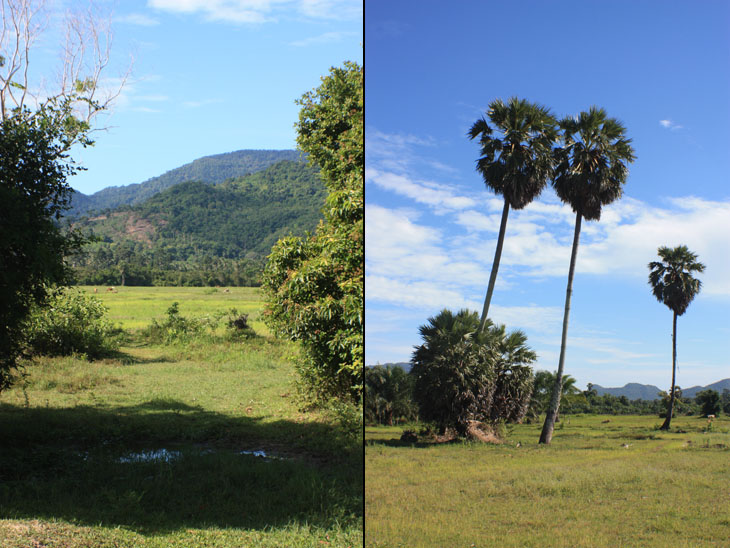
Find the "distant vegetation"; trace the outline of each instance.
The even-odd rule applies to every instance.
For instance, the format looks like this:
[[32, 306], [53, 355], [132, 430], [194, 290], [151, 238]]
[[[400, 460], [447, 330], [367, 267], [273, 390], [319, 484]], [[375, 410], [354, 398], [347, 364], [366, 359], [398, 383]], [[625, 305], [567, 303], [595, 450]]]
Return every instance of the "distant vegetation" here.
[[298, 161], [284, 160], [256, 173], [231, 179], [216, 185], [193, 181], [181, 183], [169, 188], [138, 205], [109, 210], [92, 217], [86, 216], [74, 221], [74, 227], [92, 235], [98, 240], [87, 245], [83, 253], [72, 260], [78, 283], [84, 285], [257, 286], [266, 256], [278, 239], [291, 234], [300, 235], [315, 228], [320, 218], [326, 192], [316, 169]]
[[[417, 370], [406, 371], [401, 365], [389, 364], [367, 367], [365, 373], [365, 420], [368, 425], [413, 424], [419, 420], [419, 398], [415, 396]], [[583, 392], [574, 386], [575, 380], [567, 374], [563, 380], [563, 395], [561, 401], [560, 416], [583, 414], [629, 415], [652, 415], [665, 418], [670, 401], [667, 392], [659, 391], [658, 398], [642, 399], [607, 393], [600, 394], [594, 385], [590, 384]], [[674, 416], [703, 416], [723, 413], [730, 416], [730, 388], [713, 389], [696, 387], [690, 391], [691, 396], [686, 396], [678, 388], [674, 406]], [[528, 384], [534, 387], [530, 401], [525, 413], [525, 422], [532, 423], [540, 420], [547, 410], [550, 394], [556, 374], [540, 370], [534, 372]], [[725, 387], [726, 380], [710, 386]]]
[[203, 181], [210, 184], [217, 184], [229, 179], [261, 171], [274, 164], [285, 160], [292, 161], [302, 160], [300, 152], [293, 150], [241, 150], [232, 152], [203, 157], [143, 182], [124, 186], [108, 187], [91, 195], [75, 192], [72, 202], [72, 208], [68, 214], [75, 217], [94, 211], [116, 208], [123, 205], [134, 205], [142, 203], [156, 194], [177, 184], [188, 181]]

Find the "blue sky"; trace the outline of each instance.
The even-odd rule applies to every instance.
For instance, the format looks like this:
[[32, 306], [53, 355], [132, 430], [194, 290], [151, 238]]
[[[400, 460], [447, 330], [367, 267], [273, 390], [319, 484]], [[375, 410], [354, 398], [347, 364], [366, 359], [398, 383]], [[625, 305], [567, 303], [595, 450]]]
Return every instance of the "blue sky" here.
[[[109, 115], [97, 119], [97, 127], [108, 128], [95, 133], [96, 144], [93, 148], [73, 150], [73, 158], [87, 168], [69, 181], [74, 188], [88, 194], [109, 186], [138, 183], [202, 156], [242, 149], [291, 149], [296, 147], [294, 125], [300, 108], [293, 101], [320, 84], [320, 77], [347, 60], [363, 62], [362, 3], [358, 0], [130, 0], [112, 2], [96, 0], [101, 9], [111, 11], [113, 37], [112, 58], [101, 84], [112, 89], [128, 67], [130, 56], [134, 57], [131, 76]], [[60, 47], [54, 33], [64, 8], [84, 6], [88, 3], [80, 0], [51, 1], [53, 11], [48, 31], [34, 54], [39, 63], [31, 62], [32, 67], [50, 75]]]
[[[465, 135], [493, 99], [516, 96], [548, 106], [558, 117], [576, 114], [596, 104], [624, 123], [637, 153], [621, 200], [604, 209], [601, 222], [584, 222], [575, 277], [565, 370], [583, 387], [589, 382], [612, 387], [635, 381], [668, 389], [671, 378], [671, 311], [653, 298], [647, 282], [649, 262], [657, 259], [657, 247], [686, 244], [706, 266], [702, 291], [678, 322], [678, 385], [688, 387], [730, 377], [730, 110], [730, 3], [722, 1], [525, 1], [518, 3], [367, 0], [365, 8], [366, 124], [366, 364], [409, 361], [413, 346], [419, 344], [418, 326], [444, 308], [481, 310], [492, 262], [503, 201], [488, 190], [474, 168], [479, 146]], [[555, 370], [557, 366], [574, 215], [549, 189], [527, 209], [510, 212], [504, 250], [490, 316], [510, 329], [523, 329], [539, 358], [535, 368]]]

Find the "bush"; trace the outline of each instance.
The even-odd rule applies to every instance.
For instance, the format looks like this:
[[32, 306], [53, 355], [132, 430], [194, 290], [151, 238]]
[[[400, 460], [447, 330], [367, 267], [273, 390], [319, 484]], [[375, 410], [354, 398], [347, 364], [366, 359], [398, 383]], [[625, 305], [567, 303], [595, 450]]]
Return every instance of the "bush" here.
[[248, 325], [248, 314], [239, 314], [236, 308], [229, 310], [228, 320], [227, 324], [228, 328], [229, 338], [233, 340], [247, 339], [256, 337], [257, 336], [253, 328]]
[[451, 428], [461, 435], [466, 435], [472, 421], [496, 423], [503, 421], [521, 421], [526, 412], [533, 387], [531, 364], [537, 357], [526, 345], [526, 336], [518, 330], [507, 334], [504, 326], [494, 326], [490, 320], [483, 331], [479, 331], [478, 313], [462, 310], [456, 314], [444, 309], [438, 316], [429, 319], [429, 323], [419, 329], [424, 342], [413, 353], [411, 374], [415, 377], [414, 398], [418, 404], [420, 417], [437, 425], [442, 433]]
[[146, 337], [153, 342], [169, 344], [180, 342], [187, 342], [199, 337], [205, 333], [206, 328], [215, 329], [218, 322], [218, 318], [191, 318], [182, 316], [179, 311], [179, 303], [174, 301], [167, 311], [167, 317], [161, 324], [155, 319], [145, 333]]
[[721, 399], [720, 395], [717, 391], [710, 389], [697, 392], [695, 399], [696, 403], [701, 407], [701, 413], [703, 416], [714, 415], [719, 415], [721, 408]]
[[418, 415], [418, 409], [413, 397], [413, 378], [400, 366], [378, 366], [365, 368], [365, 419], [368, 424], [383, 424], [392, 425], [396, 422], [405, 422], [417, 420]]
[[36, 355], [47, 355], [51, 356], [70, 355], [74, 353], [84, 354], [90, 358], [100, 358], [118, 349], [120, 329], [114, 327], [106, 317], [107, 309], [100, 300], [77, 289], [53, 289], [46, 307], [35, 307], [26, 325], [26, 337], [29, 353]]

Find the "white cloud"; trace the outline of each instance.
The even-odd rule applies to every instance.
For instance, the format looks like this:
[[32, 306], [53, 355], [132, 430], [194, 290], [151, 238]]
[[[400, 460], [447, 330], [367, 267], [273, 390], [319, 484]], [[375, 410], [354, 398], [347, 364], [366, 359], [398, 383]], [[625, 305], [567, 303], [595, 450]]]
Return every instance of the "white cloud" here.
[[131, 13], [124, 15], [115, 17], [115, 21], [123, 23], [141, 26], [146, 26], [150, 27], [159, 25], [159, 21], [147, 15], [138, 13]]
[[365, 180], [387, 190], [409, 198], [417, 202], [433, 207], [436, 213], [441, 214], [447, 211], [461, 210], [467, 208], [476, 206], [475, 199], [466, 196], [460, 195], [451, 186], [422, 180], [414, 180], [408, 176], [374, 169], [366, 169]]
[[676, 130], [684, 128], [682, 127], [684, 126], [678, 124], [675, 122], [669, 119], [663, 119], [659, 121], [659, 122], [662, 127], [672, 130]]
[[353, 32], [328, 32], [323, 34], [295, 41], [289, 42], [289, 45], [296, 47], [306, 47], [311, 45], [324, 44], [338, 42], [348, 37], [358, 35]]
[[189, 14], [202, 14], [207, 20], [246, 24], [251, 23], [262, 23], [276, 20], [278, 15], [296, 13], [312, 19], [349, 20], [356, 19], [362, 15], [362, 3], [358, 0], [148, 0], [148, 6], [156, 9], [178, 13]]

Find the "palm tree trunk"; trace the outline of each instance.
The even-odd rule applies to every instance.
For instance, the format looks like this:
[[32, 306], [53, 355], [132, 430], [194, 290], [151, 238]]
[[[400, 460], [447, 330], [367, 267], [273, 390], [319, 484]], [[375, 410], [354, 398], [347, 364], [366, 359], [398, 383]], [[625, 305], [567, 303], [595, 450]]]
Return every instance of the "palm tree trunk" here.
[[567, 341], [567, 336], [573, 280], [576, 260], [579, 242], [582, 218], [582, 214], [578, 211], [576, 218], [574, 236], [569, 270], [562, 330], [561, 349], [558, 369], [550, 403], [539, 441], [539, 443], [550, 444], [552, 437], [557, 416], [562, 392], [562, 381]]
[[497, 244], [495, 255], [491, 272], [487, 292], [481, 317], [479, 331], [483, 331], [488, 317], [488, 313], [493, 292], [495, 285], [500, 262], [509, 209], [509, 201], [505, 198]]
[[673, 410], [675, 399], [676, 362], [676, 337], [677, 313], [673, 311], [673, 332], [672, 336], [673, 344], [673, 350], [672, 354], [673, 364], [670, 398], [668, 410], [665, 420], [660, 429], [663, 430], [668, 430], [670, 427], [671, 419], [673, 414]]

